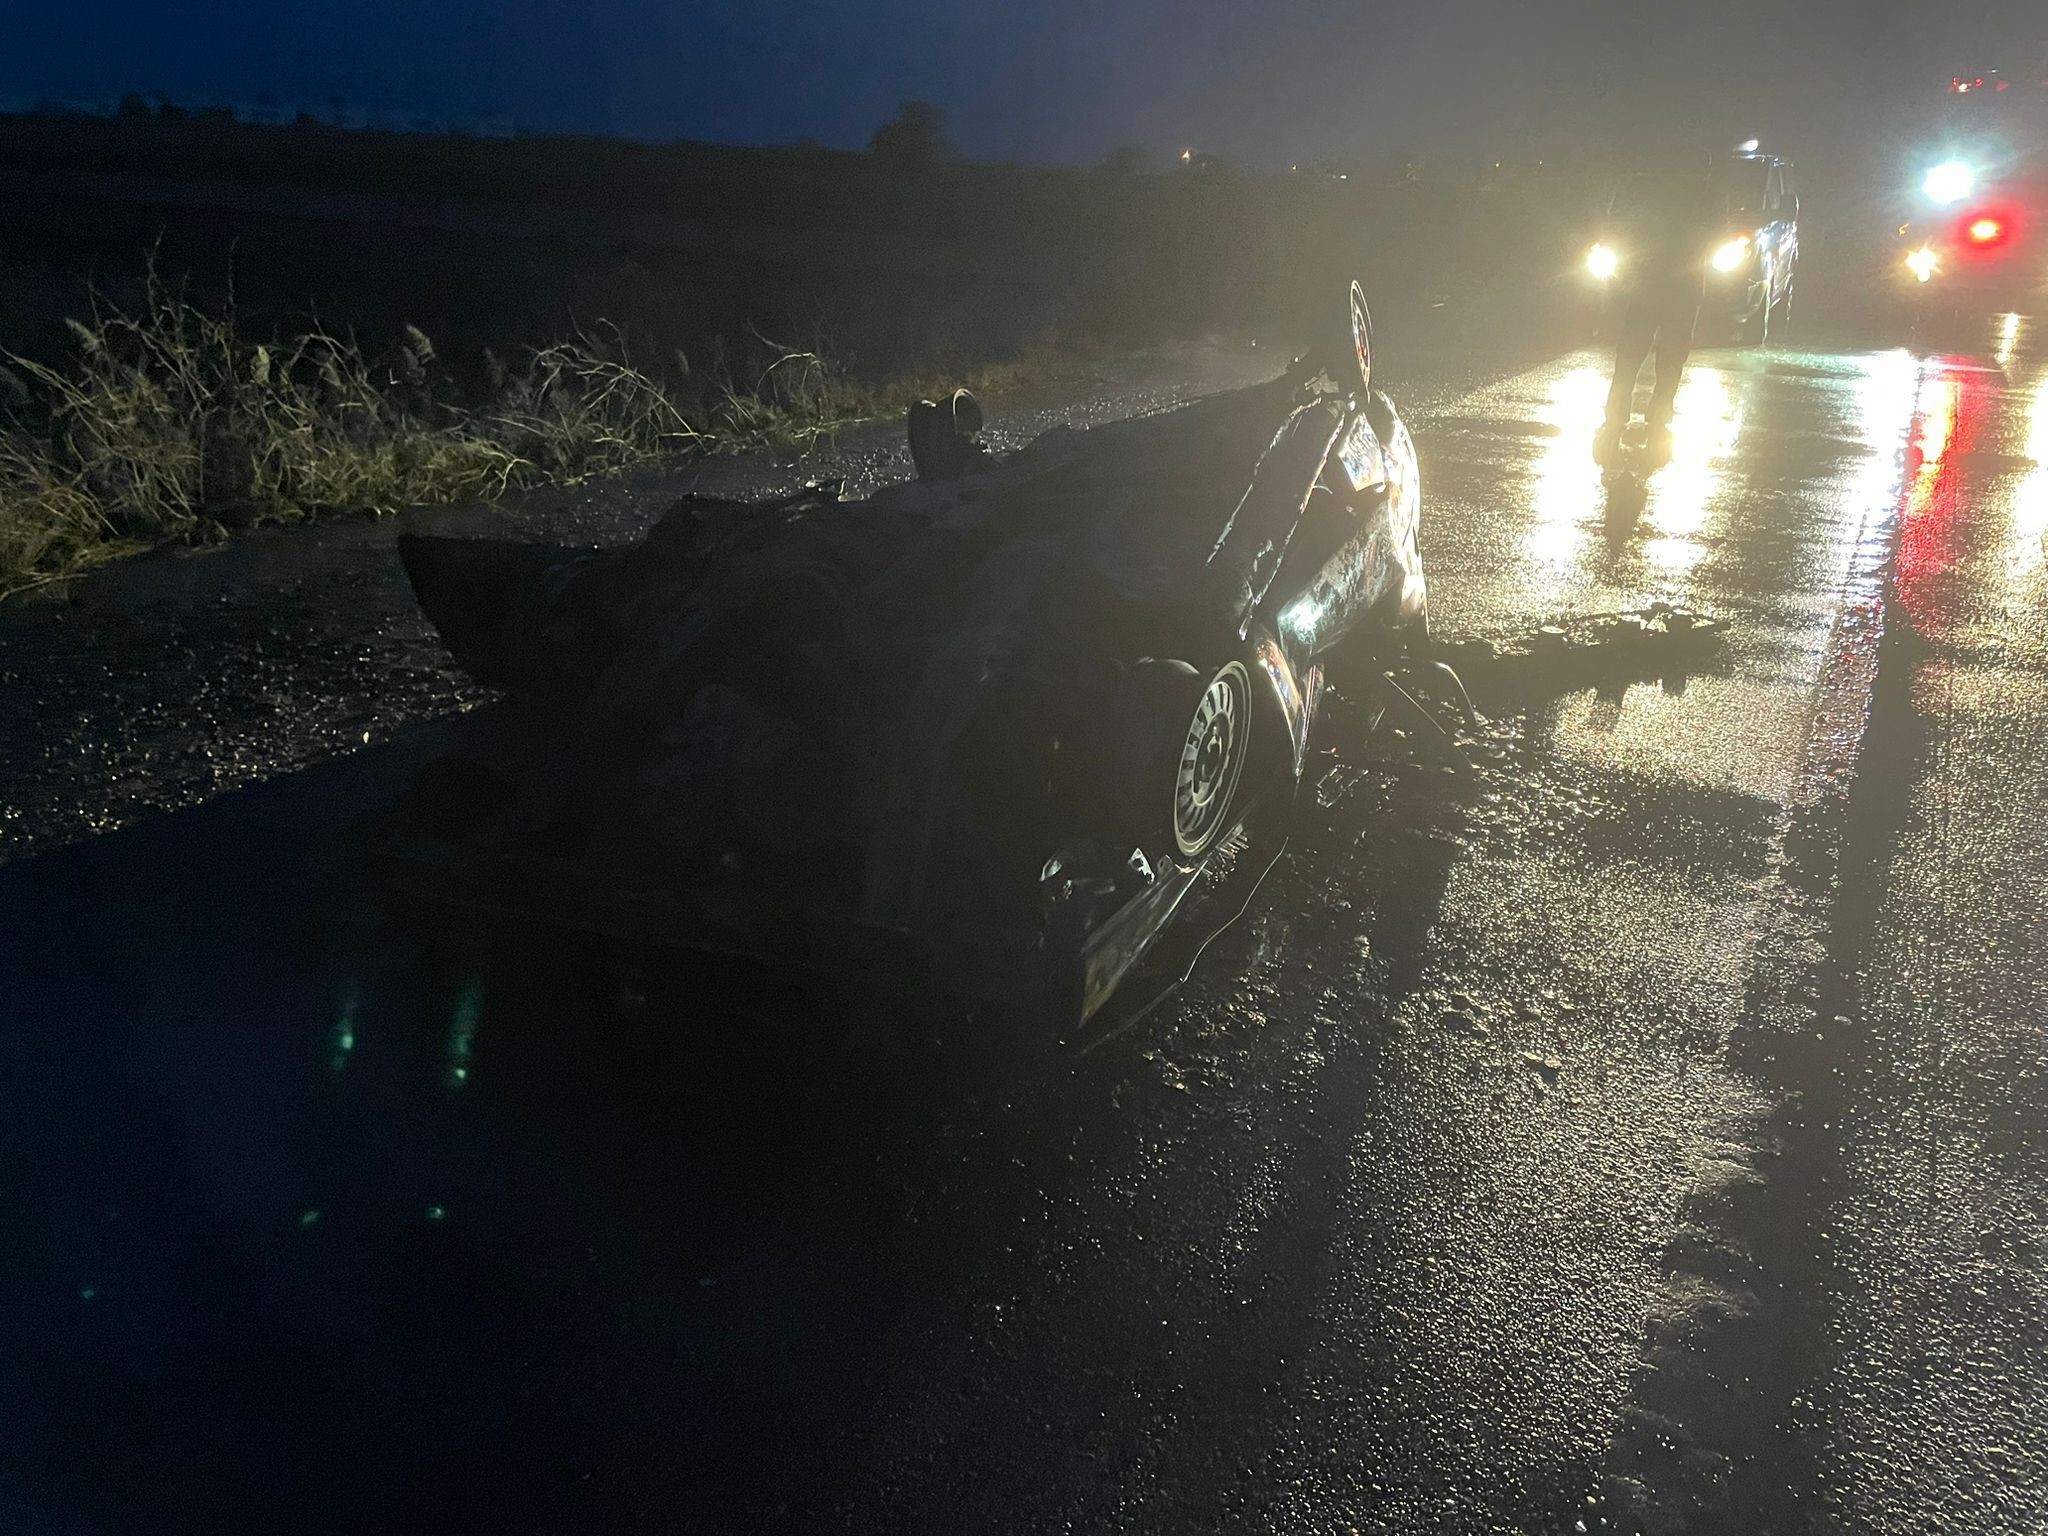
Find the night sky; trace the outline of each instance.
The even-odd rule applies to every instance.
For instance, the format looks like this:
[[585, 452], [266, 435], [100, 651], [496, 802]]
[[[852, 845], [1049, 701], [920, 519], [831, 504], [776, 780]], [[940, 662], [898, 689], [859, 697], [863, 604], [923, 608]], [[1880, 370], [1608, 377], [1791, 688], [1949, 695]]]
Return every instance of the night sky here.
[[952, 0], [700, 0], [182, 0], [29, 0], [0, 59], [0, 96], [106, 99], [132, 89], [191, 102], [252, 102], [265, 92], [287, 107], [320, 107], [336, 96], [367, 110], [510, 118], [524, 129], [859, 146], [899, 99], [920, 95], [943, 106], [961, 151], [975, 158], [1084, 163], [1125, 142], [1164, 151], [1189, 142], [1258, 163], [1404, 149], [1498, 154], [1651, 136], [1681, 143], [1756, 132], [1784, 142], [1853, 141], [1892, 99], [2011, 46], [2030, 4], [1931, 5], [1895, 0], [1454, 0], [1398, 6], [1355, 0]]

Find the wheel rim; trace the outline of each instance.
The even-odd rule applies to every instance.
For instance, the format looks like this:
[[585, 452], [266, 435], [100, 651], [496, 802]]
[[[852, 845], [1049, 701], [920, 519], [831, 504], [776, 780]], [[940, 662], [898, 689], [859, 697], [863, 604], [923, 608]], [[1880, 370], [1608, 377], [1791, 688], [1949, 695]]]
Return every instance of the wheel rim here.
[[1227, 828], [1249, 738], [1249, 686], [1243, 666], [1235, 661], [1214, 675], [1197, 703], [1186, 732], [1177, 766], [1174, 787], [1173, 819], [1176, 844], [1182, 856], [1195, 857], [1208, 850]]
[[1369, 390], [1371, 382], [1372, 352], [1371, 323], [1369, 311], [1362, 285], [1354, 279], [1349, 286], [1350, 334], [1361, 389]]

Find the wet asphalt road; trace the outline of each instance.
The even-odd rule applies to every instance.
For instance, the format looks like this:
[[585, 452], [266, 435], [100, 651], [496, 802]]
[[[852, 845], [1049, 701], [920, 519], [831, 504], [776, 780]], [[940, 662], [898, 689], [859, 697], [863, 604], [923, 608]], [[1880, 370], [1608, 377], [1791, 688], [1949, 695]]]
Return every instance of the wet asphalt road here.
[[[472, 699], [405, 607], [382, 529], [326, 529], [106, 574], [71, 608], [0, 620], [12, 861], [0, 869], [0, 1071], [15, 1091], [0, 1140], [10, 1230], [0, 1353], [0, 1524], [18, 1530], [2030, 1530], [2048, 1509], [2048, 1094], [2043, 1087], [2048, 471], [2043, 350], [2026, 322], [1961, 336], [1948, 360], [1858, 342], [1698, 354], [1680, 402], [1674, 459], [1638, 501], [1604, 492], [1588, 453], [1604, 386], [1595, 354], [1447, 344], [1403, 356], [1398, 387], [1425, 454], [1427, 557], [1438, 629], [1503, 635], [1556, 615], [1675, 599], [1731, 620], [1730, 656], [1707, 674], [1553, 697], [1488, 696], [1479, 769], [1459, 778], [1362, 744], [1341, 698], [1322, 732], [1327, 765], [1281, 867], [1173, 1004], [1095, 1053], [948, 1084], [864, 1052], [819, 1063], [776, 1026], [567, 966], [425, 942], [370, 903], [354, 865], [361, 829]], [[542, 500], [521, 514], [538, 526], [623, 537], [673, 492], [652, 484]], [[1096, 413], [1232, 381], [1257, 362], [1218, 352], [1107, 385]], [[850, 447], [854, 474], [888, 473], [884, 444]]]

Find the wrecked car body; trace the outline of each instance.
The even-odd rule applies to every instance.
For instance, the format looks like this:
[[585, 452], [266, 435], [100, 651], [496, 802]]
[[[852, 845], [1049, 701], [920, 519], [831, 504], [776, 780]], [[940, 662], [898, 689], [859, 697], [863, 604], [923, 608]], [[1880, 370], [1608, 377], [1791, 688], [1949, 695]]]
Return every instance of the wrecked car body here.
[[1268, 383], [1092, 430], [1055, 429], [981, 473], [893, 486], [857, 502], [814, 491], [766, 504], [686, 498], [635, 547], [605, 552], [408, 536], [400, 548], [422, 607], [468, 672], [509, 695], [522, 723], [484, 793], [466, 795], [462, 825], [402, 849], [414, 872], [435, 871], [445, 888], [592, 929], [619, 926], [689, 950], [828, 965], [893, 966], [972, 993], [1044, 999], [1071, 1025], [1088, 1022], [1206, 885], [1255, 879], [1272, 860], [1304, 766], [1326, 668], [1336, 659], [1368, 680], [1427, 633], [1415, 448], [1391, 400], [1371, 387], [1369, 318], [1354, 284], [1345, 342]]

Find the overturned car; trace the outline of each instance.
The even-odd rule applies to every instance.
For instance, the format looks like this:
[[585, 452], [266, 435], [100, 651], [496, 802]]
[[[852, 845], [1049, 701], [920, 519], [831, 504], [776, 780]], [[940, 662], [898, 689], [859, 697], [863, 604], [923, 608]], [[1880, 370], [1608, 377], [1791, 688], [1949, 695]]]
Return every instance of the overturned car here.
[[1355, 284], [1338, 341], [1271, 382], [1094, 430], [1056, 429], [976, 472], [897, 485], [855, 502], [817, 491], [763, 504], [686, 498], [637, 545], [609, 552], [407, 536], [400, 550], [422, 607], [466, 670], [509, 695], [516, 725], [459, 818], [404, 838], [396, 852], [413, 879], [455, 899], [707, 953], [910, 974], [921, 986], [1042, 1002], [1069, 1026], [1088, 1022], [1206, 886], [1255, 878], [1270, 861], [1304, 765], [1326, 664], [1338, 656], [1368, 681], [1427, 630], [1415, 450], [1392, 402], [1372, 387], [1370, 321]]

